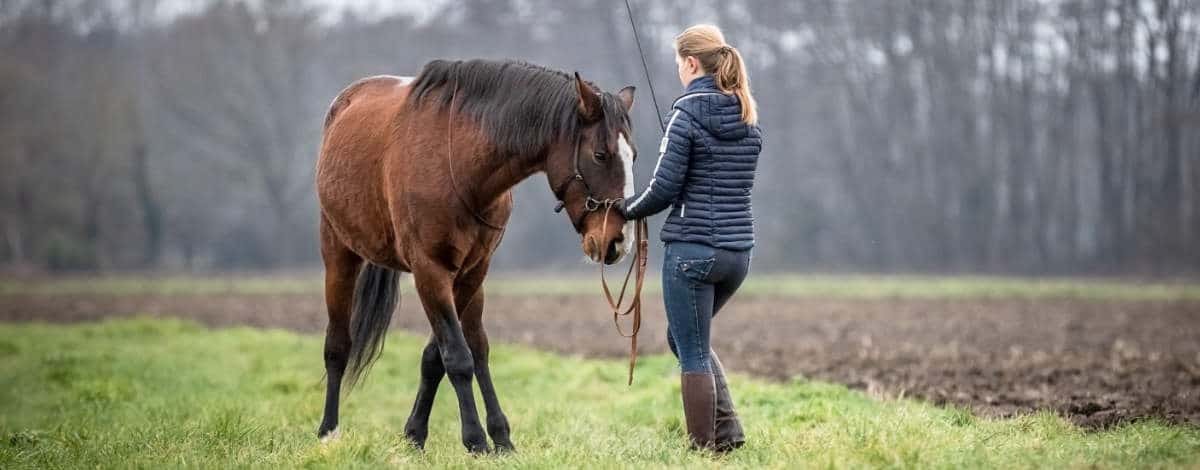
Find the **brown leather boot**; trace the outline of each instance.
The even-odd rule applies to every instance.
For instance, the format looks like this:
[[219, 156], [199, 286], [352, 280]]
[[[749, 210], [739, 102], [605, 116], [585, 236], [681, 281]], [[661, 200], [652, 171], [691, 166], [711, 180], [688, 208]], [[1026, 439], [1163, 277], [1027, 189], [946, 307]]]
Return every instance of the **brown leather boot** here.
[[681, 388], [686, 426], [690, 439], [693, 448], [714, 449], [715, 415], [715, 395], [714, 376], [709, 373], [696, 373], [686, 372], [681, 375]]
[[725, 377], [723, 368], [715, 351], [710, 351], [710, 365], [713, 372], [715, 389], [715, 449], [720, 452], [727, 452], [741, 447], [745, 442], [745, 437], [738, 417], [734, 409], [733, 402]]

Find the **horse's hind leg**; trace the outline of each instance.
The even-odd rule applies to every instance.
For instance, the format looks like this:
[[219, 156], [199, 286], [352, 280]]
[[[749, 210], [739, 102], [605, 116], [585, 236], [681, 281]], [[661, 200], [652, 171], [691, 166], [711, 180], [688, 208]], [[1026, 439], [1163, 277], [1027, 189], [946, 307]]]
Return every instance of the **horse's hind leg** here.
[[324, 359], [327, 375], [327, 391], [322, 422], [318, 430], [318, 436], [322, 440], [335, 437], [338, 423], [339, 398], [343, 374], [346, 368], [351, 345], [349, 326], [356, 279], [363, 260], [338, 241], [326, 222], [322, 219], [321, 236], [321, 248], [325, 269], [325, 293], [329, 319], [324, 350]]
[[501, 409], [491, 376], [488, 362], [489, 358], [489, 343], [482, 322], [484, 299], [483, 291], [476, 286], [473, 294], [468, 298], [466, 307], [461, 311], [460, 318], [467, 342], [472, 352], [476, 376], [487, 414], [486, 420], [488, 433], [492, 439], [497, 451], [511, 451], [515, 449], [510, 437], [510, 428], [507, 418]]

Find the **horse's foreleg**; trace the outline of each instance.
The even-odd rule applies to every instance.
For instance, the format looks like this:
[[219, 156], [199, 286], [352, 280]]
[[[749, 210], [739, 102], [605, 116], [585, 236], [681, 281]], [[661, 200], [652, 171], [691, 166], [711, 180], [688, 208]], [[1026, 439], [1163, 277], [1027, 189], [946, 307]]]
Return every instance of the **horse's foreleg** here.
[[460, 324], [455, 306], [450, 273], [434, 268], [414, 269], [414, 281], [433, 332], [446, 374], [455, 390], [459, 406], [462, 430], [462, 442], [470, 452], [487, 452], [489, 448], [486, 436], [479, 420], [473, 392], [474, 362]]
[[510, 429], [508, 421], [500, 406], [490, 373], [489, 364], [489, 343], [482, 322], [484, 299], [483, 290], [477, 288], [460, 315], [463, 330], [474, 359], [475, 375], [478, 380], [487, 415], [487, 430], [498, 452], [516, 450], [510, 438]]
[[325, 293], [329, 320], [324, 348], [324, 359], [327, 375], [327, 391], [322, 422], [318, 430], [318, 437], [323, 440], [335, 437], [338, 424], [339, 398], [343, 374], [347, 364], [351, 343], [349, 328], [356, 278], [362, 263], [362, 259], [336, 241], [328, 227], [323, 224], [321, 232], [322, 246], [322, 255], [325, 267]]
[[424, 349], [421, 360], [421, 376], [418, 390], [411, 413], [405, 425], [405, 435], [416, 448], [423, 448], [428, 434], [428, 424], [431, 410], [437, 389], [445, 373], [445, 370], [435, 337], [431, 337]]

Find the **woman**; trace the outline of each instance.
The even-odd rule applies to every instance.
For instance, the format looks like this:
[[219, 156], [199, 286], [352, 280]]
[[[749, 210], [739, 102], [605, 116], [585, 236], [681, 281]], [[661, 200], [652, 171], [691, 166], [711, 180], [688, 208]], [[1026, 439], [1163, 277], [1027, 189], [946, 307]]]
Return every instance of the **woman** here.
[[671, 207], [660, 237], [666, 245], [663, 270], [663, 292], [668, 321], [668, 341], [680, 364], [684, 413], [692, 446], [724, 452], [741, 446], [745, 439], [718, 358], [709, 345], [711, 319], [730, 298], [747, 276], [754, 240], [751, 210], [751, 191], [761, 140], [756, 107], [743, 61], [737, 49], [727, 44], [721, 31], [713, 25], [695, 25], [674, 38], [679, 77], [686, 91], [674, 101], [652, 179], [643, 193], [624, 203], [623, 211], [628, 220], [641, 219]]

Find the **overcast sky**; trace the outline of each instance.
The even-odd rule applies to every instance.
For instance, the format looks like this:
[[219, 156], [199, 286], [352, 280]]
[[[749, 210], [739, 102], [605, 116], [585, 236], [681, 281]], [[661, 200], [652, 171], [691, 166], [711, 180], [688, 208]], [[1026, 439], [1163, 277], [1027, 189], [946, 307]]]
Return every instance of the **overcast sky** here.
[[[342, 11], [348, 9], [365, 18], [370, 18], [401, 13], [411, 14], [419, 21], [423, 21], [449, 1], [447, 0], [303, 0], [310, 4], [320, 6], [326, 11], [326, 15], [323, 19], [327, 21], [336, 21]], [[164, 0], [158, 6], [158, 19], [165, 20], [172, 18], [180, 14], [195, 11], [207, 4], [211, 0]], [[252, 5], [261, 0], [245, 0]]]

